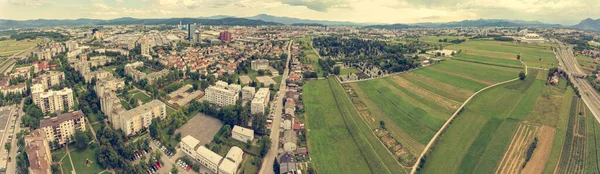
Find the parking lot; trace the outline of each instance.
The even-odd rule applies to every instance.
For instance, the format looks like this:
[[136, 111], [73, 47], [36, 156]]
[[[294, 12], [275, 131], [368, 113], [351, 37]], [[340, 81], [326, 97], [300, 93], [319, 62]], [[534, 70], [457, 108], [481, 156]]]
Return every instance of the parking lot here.
[[189, 135], [197, 139], [201, 145], [210, 143], [223, 125], [221, 121], [215, 118], [200, 113], [192, 118], [185, 124], [176, 130], [175, 134], [181, 132], [181, 137], [185, 137]]

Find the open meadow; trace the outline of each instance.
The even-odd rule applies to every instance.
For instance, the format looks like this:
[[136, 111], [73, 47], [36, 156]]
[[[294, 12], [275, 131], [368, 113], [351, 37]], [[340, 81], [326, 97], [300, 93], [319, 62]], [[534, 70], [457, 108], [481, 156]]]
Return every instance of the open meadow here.
[[346, 96], [342, 87], [335, 79], [330, 77], [326, 80], [319, 80], [311, 81], [305, 85], [304, 100], [306, 107], [307, 124], [309, 141], [312, 161], [319, 173], [406, 173], [406, 170], [400, 166], [396, 160], [379, 141], [372, 133], [370, 128], [365, 123], [356, 111], [351, 102]]
[[0, 41], [0, 57], [9, 56], [30, 48], [34, 46], [42, 41], [41, 39], [37, 39], [35, 40], [20, 40], [22, 41], [10, 40]]
[[552, 49], [554, 46], [550, 44], [530, 44], [522, 43], [504, 42], [489, 40], [470, 40], [463, 43], [454, 45], [447, 46], [445, 49], [460, 51], [465, 54], [477, 56], [482, 56], [492, 58], [515, 60], [517, 60], [517, 55], [521, 55], [521, 60], [529, 66], [547, 69], [558, 66], [558, 62], [554, 54]]

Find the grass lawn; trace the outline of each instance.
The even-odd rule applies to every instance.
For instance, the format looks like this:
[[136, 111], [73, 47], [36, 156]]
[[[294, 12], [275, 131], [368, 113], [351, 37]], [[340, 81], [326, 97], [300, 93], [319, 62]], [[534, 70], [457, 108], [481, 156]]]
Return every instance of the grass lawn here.
[[100, 127], [101, 129], [101, 124], [103, 123], [96, 123], [98, 124], [93, 124], [92, 127], [93, 128], [95, 132], [99, 131]]
[[137, 92], [129, 92], [127, 95], [127, 99], [130, 99], [131, 97], [135, 98], [139, 101], [142, 101], [143, 103], [147, 103], [151, 101], [152, 100], [151, 97], [144, 93], [138, 90], [134, 90]]
[[361, 72], [357, 69], [353, 68], [345, 68], [340, 70], [340, 75], [346, 75], [354, 73], [358, 73]]
[[[101, 168], [96, 159], [95, 151], [90, 149], [87, 149], [87, 150], [80, 152], [76, 150], [71, 151], [71, 156], [73, 163], [74, 166], [77, 173], [97, 173], [102, 171], [105, 170]], [[88, 167], [86, 164], [86, 159], [90, 159], [91, 163]]]
[[169, 106], [166, 107], [166, 112], [167, 116], [172, 116], [170, 115], [175, 114], [176, 110], [172, 108]]
[[277, 89], [279, 89], [281, 83], [282, 77], [281, 75], [279, 76], [273, 77], [272, 79], [277, 83], [276, 88]]
[[0, 56], [10, 56], [32, 47], [41, 42], [43, 40], [41, 39], [37, 39], [35, 40], [20, 40], [22, 41], [10, 40], [0, 41]]
[[352, 104], [345, 95], [343, 89], [332, 77], [327, 80], [317, 80], [309, 82], [305, 87], [305, 99], [307, 118], [308, 135], [312, 161], [319, 173], [405, 173], [406, 171], [398, 165], [395, 158], [387, 152], [384, 146], [380, 144], [376, 138], [358, 114]]
[[252, 160], [256, 161], [255, 162], [255, 164], [258, 164], [259, 159], [253, 156], [248, 156], [248, 157], [242, 165], [242, 172], [239, 174], [254, 174], [258, 173], [258, 170], [259, 166], [255, 165], [252, 165]]

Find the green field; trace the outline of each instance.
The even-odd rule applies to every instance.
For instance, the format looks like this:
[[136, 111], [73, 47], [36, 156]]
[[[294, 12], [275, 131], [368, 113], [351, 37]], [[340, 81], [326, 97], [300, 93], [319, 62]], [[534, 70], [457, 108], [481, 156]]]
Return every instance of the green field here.
[[586, 135], [586, 154], [585, 165], [586, 173], [600, 173], [600, 125], [593, 115], [590, 110], [586, 108], [586, 128], [587, 126]]
[[510, 67], [521, 68], [523, 67], [521, 63], [517, 60], [505, 59], [492, 58], [483, 56], [479, 56], [467, 54], [456, 54], [453, 59], [483, 64]]
[[415, 106], [392, 91], [388, 85], [375, 80], [359, 82], [360, 90], [364, 92], [383, 112], [388, 117], [392, 119], [398, 126], [421, 144], [427, 144], [431, 138], [443, 124], [446, 121], [427, 112], [421, 108]]
[[37, 39], [35, 40], [20, 40], [22, 41], [10, 40], [0, 41], [0, 57], [3, 56], [10, 56], [17, 53], [30, 48], [34, 46], [42, 41], [41, 39]]
[[467, 62], [455, 60], [448, 60], [443, 63], [437, 64], [430, 67], [441, 70], [446, 72], [450, 72], [456, 75], [460, 75], [487, 82], [491, 83], [495, 83], [504, 81], [512, 79], [518, 77], [518, 73], [523, 70], [520, 68], [511, 68], [495, 66]]
[[358, 73], [361, 72], [357, 69], [353, 68], [344, 68], [340, 70], [340, 75], [346, 75], [354, 73]]
[[521, 60], [531, 67], [549, 68], [558, 66], [558, 61], [553, 53], [552, 49], [553, 45], [549, 44], [529, 44], [523, 43], [501, 42], [489, 40], [469, 40], [469, 41], [459, 44], [449, 46], [445, 49], [456, 50], [462, 50], [462, 53], [473, 55], [490, 57], [492, 58], [511, 59], [515, 60], [520, 53], [521, 56]]
[[356, 111], [351, 102], [344, 93], [343, 89], [333, 77], [326, 80], [318, 80], [309, 82], [305, 87], [304, 97], [306, 106], [308, 134], [312, 161], [319, 173], [405, 173], [406, 171], [398, 165], [396, 159], [389, 154], [383, 145], [379, 143], [377, 138], [373, 136], [370, 130]]
[[152, 100], [151, 97], [144, 93], [138, 90], [131, 90], [127, 95], [127, 99], [134, 98], [138, 100], [138, 101], [142, 101], [143, 103], [147, 103], [151, 101]]
[[[73, 163], [74, 166], [77, 173], [97, 173], [103, 171], [103, 170], [96, 160], [96, 156], [94, 150], [88, 149], [86, 151], [80, 152], [76, 150], [71, 151], [71, 156]], [[91, 163], [88, 167], [86, 164], [86, 159], [90, 159]]]
[[577, 55], [576, 57], [577, 61], [579, 64], [581, 69], [588, 73], [592, 73], [596, 68], [597, 65], [594, 63], [594, 59], [591, 58], [583, 55]]
[[420, 69], [412, 72], [416, 74], [422, 75], [447, 84], [451, 84], [459, 88], [466, 89], [472, 91], [477, 91], [486, 87], [488, 85], [468, 79], [436, 71], [431, 70], [426, 68], [423, 69]]
[[[516, 81], [487, 90], [474, 97], [470, 103], [466, 105], [464, 109], [442, 136], [433, 150], [423, 170], [424, 173], [493, 173], [504, 153], [504, 150], [508, 145], [519, 120], [509, 118], [518, 112], [519, 106], [528, 104], [526, 100], [521, 100], [528, 95], [537, 95], [533, 90], [519, 90], [515, 85], [531, 88], [535, 78], [528, 78], [528, 80], [520, 81]], [[456, 160], [446, 160], [452, 158]]]
[[299, 41], [302, 45], [303, 54], [307, 57], [301, 60], [301, 62], [305, 64], [310, 64], [312, 65], [315, 72], [317, 73], [318, 77], [322, 77], [323, 73], [323, 71], [318, 62], [319, 57], [318, 56], [312, 48], [312, 42], [310, 38], [303, 38], [299, 39]]

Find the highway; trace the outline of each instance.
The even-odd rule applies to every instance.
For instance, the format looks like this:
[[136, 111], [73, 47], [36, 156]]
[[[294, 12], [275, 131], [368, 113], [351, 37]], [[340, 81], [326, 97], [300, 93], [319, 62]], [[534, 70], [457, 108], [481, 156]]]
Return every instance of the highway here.
[[555, 53], [559, 61], [559, 64], [563, 70], [567, 72], [570, 80], [576, 88], [578, 88], [582, 99], [591, 111], [594, 116], [599, 123], [600, 121], [600, 96], [587, 80], [583, 78], [578, 78], [573, 75], [586, 74], [580, 69], [574, 54], [573, 56], [572, 46], [568, 46], [557, 40], [553, 38], [553, 41], [559, 44], [559, 48], [555, 49]]
[[283, 106], [283, 102], [287, 89], [286, 80], [289, 74], [289, 65], [291, 57], [291, 46], [293, 41], [291, 39], [287, 49], [288, 53], [288, 57], [286, 62], [286, 66], [281, 80], [279, 92], [278, 90], [275, 100], [275, 106], [271, 108], [271, 112], [269, 112], [274, 114], [271, 130], [270, 136], [271, 142], [271, 147], [270, 149], [264, 158], [263, 162], [260, 168], [260, 174], [274, 174], [272, 168], [274, 161], [278, 154], [279, 144], [280, 128]]

